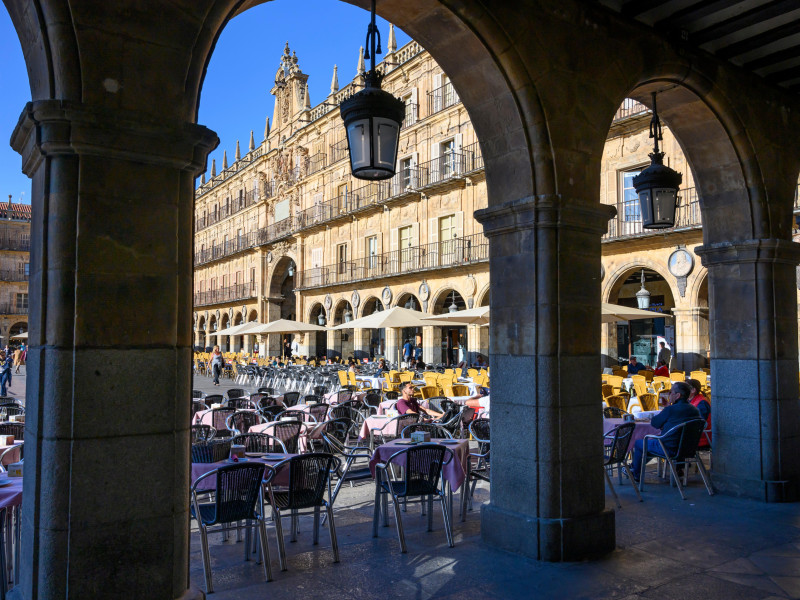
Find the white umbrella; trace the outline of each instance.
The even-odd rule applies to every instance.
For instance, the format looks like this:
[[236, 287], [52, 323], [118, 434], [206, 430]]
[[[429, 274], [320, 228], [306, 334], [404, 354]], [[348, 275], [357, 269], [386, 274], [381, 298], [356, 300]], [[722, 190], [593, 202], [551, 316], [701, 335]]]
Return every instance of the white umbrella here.
[[475, 324], [484, 325], [489, 323], [490, 319], [490, 309], [487, 305], [470, 309], [463, 310], [437, 315], [427, 317], [423, 317], [423, 320], [437, 320], [446, 321], [452, 324]]
[[256, 328], [248, 332], [248, 334], [291, 334], [312, 332], [327, 331], [325, 327], [302, 322], [283, 319], [280, 319], [269, 323], [261, 324]]
[[672, 315], [623, 306], [607, 303], [602, 303], [602, 323], [608, 323], [620, 321], [650, 319], [667, 317], [671, 318]]
[[366, 329], [397, 328], [435, 326], [446, 326], [451, 324], [444, 321], [436, 320], [424, 320], [425, 314], [420, 311], [412, 310], [397, 306], [387, 310], [376, 312], [367, 316], [337, 325], [332, 329], [349, 329], [353, 328]]
[[11, 339], [27, 339], [28, 337], [28, 332], [24, 332], [22, 333], [17, 335], [11, 336], [10, 335]]
[[231, 335], [236, 335], [249, 334], [252, 332], [250, 330], [256, 327], [261, 325], [261, 323], [254, 321], [227, 328], [227, 329], [214, 332], [210, 334], [210, 336]]

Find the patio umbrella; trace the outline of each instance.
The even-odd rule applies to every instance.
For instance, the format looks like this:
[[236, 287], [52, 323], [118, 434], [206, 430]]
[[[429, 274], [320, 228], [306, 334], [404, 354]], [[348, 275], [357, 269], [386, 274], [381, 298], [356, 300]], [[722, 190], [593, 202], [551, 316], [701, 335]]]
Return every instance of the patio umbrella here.
[[280, 319], [269, 323], [261, 324], [253, 330], [248, 332], [248, 334], [295, 334], [311, 332], [326, 331], [328, 330], [324, 327], [317, 325], [302, 322], [283, 319]]
[[258, 326], [263, 325], [256, 321], [251, 322], [245, 323], [222, 330], [211, 333], [210, 336], [231, 335], [241, 335], [254, 333], [251, 330]]
[[649, 319], [667, 317], [671, 319], [672, 315], [623, 306], [607, 303], [602, 303], [602, 323], [608, 323], [622, 321]]
[[423, 317], [423, 320], [429, 320], [446, 321], [450, 324], [472, 324], [485, 325], [489, 323], [490, 319], [490, 310], [489, 306], [483, 306], [470, 309], [462, 310], [433, 316]]
[[28, 332], [24, 332], [17, 335], [11, 336], [10, 335], [11, 339], [27, 339], [28, 337]]
[[348, 329], [355, 328], [366, 329], [399, 328], [433, 326], [446, 326], [452, 324], [447, 322], [439, 320], [425, 320], [425, 313], [397, 306], [387, 310], [376, 312], [370, 315], [335, 326], [333, 329]]

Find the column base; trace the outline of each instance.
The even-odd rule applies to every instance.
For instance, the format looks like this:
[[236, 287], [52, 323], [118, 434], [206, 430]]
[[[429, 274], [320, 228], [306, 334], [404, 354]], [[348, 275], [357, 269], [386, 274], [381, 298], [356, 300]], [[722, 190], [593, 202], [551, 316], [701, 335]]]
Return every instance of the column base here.
[[489, 504], [483, 506], [481, 516], [481, 529], [483, 541], [490, 546], [513, 553], [549, 562], [577, 561], [609, 553], [615, 549], [615, 515], [612, 510], [606, 509], [599, 513], [578, 518], [556, 519], [541, 519], [520, 513], [508, 511]]
[[775, 481], [750, 479], [716, 472], [712, 472], [712, 480], [715, 490], [723, 494], [754, 499], [768, 503], [795, 502], [800, 501], [800, 482], [793, 480], [785, 480]]
[[[174, 600], [205, 600], [206, 596], [203, 591], [193, 584], [191, 584], [189, 589], [188, 589], [179, 597]], [[17, 585], [9, 591], [6, 597], [10, 600], [26, 600], [22, 592], [22, 585]]]

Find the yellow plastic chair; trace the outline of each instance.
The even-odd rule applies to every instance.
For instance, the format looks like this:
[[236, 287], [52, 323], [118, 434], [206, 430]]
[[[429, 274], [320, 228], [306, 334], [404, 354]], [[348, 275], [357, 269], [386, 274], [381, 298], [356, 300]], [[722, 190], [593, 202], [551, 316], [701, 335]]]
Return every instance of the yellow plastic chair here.
[[703, 386], [707, 385], [707, 374], [705, 371], [697, 370], [695, 371], [691, 371], [690, 375], [690, 379], [695, 379]]
[[658, 376], [653, 378], [653, 385], [656, 392], [660, 391], [664, 389], [668, 389], [671, 388], [671, 382], [670, 377]]
[[643, 411], [655, 411], [659, 410], [658, 403], [658, 398], [657, 394], [652, 394], [648, 393], [646, 394], [642, 394], [638, 396], [639, 404]]
[[473, 379], [479, 375], [479, 371], [475, 368], [471, 368], [467, 370], [468, 376], [468, 377], [473, 378]]
[[342, 387], [349, 385], [348, 373], [345, 371], [340, 370], [336, 373], [339, 379], [340, 385]]
[[469, 396], [470, 394], [468, 386], [459, 384], [451, 386], [453, 396]]
[[627, 412], [628, 399], [625, 395], [615, 394], [617, 395], [612, 395], [604, 399], [606, 403], [609, 407], [618, 408]]
[[439, 390], [438, 386], [421, 386], [418, 390], [423, 400], [434, 397], [438, 396], [438, 390]]
[[606, 375], [606, 383], [612, 386], [613, 392], [614, 394], [618, 394], [622, 389], [622, 383], [623, 377], [616, 375]]
[[638, 375], [632, 375], [631, 378], [633, 382], [633, 386], [636, 391], [637, 396], [648, 393], [647, 386], [647, 381], [645, 377], [637, 374]]

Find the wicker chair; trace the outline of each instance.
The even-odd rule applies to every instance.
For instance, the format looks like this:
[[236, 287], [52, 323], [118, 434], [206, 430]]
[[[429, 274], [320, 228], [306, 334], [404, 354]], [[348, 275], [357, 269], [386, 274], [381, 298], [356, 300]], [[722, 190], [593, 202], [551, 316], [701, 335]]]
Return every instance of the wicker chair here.
[[24, 423], [0, 423], [0, 435], [12, 435], [15, 441], [24, 439], [24, 430], [25, 426]]
[[300, 392], [292, 391], [294, 392], [285, 392], [283, 396], [283, 405], [288, 408], [294, 406], [299, 402], [300, 396]]
[[[296, 541], [297, 519], [303, 510], [310, 510], [314, 517], [313, 543], [317, 545], [319, 538], [320, 509], [326, 510], [327, 523], [335, 562], [339, 563], [339, 553], [333, 514], [331, 493], [329, 484], [331, 473], [337, 471], [340, 465], [340, 460], [329, 453], [313, 453], [293, 457], [278, 463], [274, 467], [276, 471], [285, 468], [289, 468], [289, 482], [288, 489], [277, 489], [269, 482], [268, 487], [268, 502], [272, 506], [278, 543], [281, 570], [287, 570], [287, 565], [282, 520], [285, 516], [290, 516], [292, 541]], [[323, 498], [328, 490], [328, 499]]]
[[[376, 446], [376, 437], [379, 438], [379, 446], [387, 442], [400, 437], [401, 432], [408, 426], [419, 422], [420, 415], [413, 413], [407, 413], [388, 420], [380, 427], [370, 428], [370, 447], [373, 448]], [[387, 429], [391, 430], [394, 426], [396, 433], [392, 434], [386, 433]]]
[[287, 453], [286, 447], [280, 439], [268, 434], [262, 433], [247, 433], [234, 436], [232, 440], [232, 444], [245, 446], [245, 452], [252, 453]]
[[289, 420], [285, 421], [279, 421], [271, 423], [262, 431], [282, 441], [288, 453], [297, 454], [299, 449], [299, 438], [304, 426], [302, 421], [297, 420]]
[[216, 434], [215, 428], [206, 424], [196, 424], [191, 426], [192, 440], [192, 444], [209, 441], [214, 438]]
[[624, 410], [617, 407], [603, 407], [603, 418], [624, 418], [625, 415], [629, 414]]
[[453, 437], [449, 431], [440, 425], [433, 423], [414, 423], [403, 428], [399, 437], [404, 438], [410, 438], [412, 432], [421, 431], [429, 433], [431, 438], [444, 439], [452, 439]]
[[472, 511], [472, 498], [478, 481], [490, 482], [490, 420], [485, 418], [473, 420], [468, 427], [473, 439], [478, 443], [478, 453], [470, 453], [469, 468], [462, 493], [461, 520], [465, 521], [467, 509]]
[[325, 451], [339, 458], [341, 462], [333, 474], [336, 478], [336, 484], [331, 495], [331, 503], [334, 503], [340, 489], [345, 482], [352, 484], [358, 481], [372, 481], [372, 475], [368, 464], [357, 464], [360, 458], [368, 462], [371, 458], [372, 454], [369, 449], [358, 443], [357, 435], [352, 432], [352, 421], [346, 418], [330, 420], [323, 425], [321, 431]]
[[232, 408], [239, 410], [256, 410], [257, 404], [253, 403], [248, 397], [239, 397], [228, 400], [225, 407]]
[[[454, 547], [448, 504], [440, 482], [443, 466], [453, 459], [453, 453], [446, 447], [436, 444], [422, 444], [417, 446], [404, 449], [392, 455], [385, 463], [381, 463], [376, 466], [376, 487], [373, 520], [373, 537], [378, 537], [378, 523], [382, 512], [384, 516], [384, 525], [387, 525], [388, 506], [386, 500], [391, 496], [393, 504], [397, 529], [402, 554], [407, 552], [401, 514], [401, 501], [404, 506], [412, 502], [426, 503], [435, 500], [441, 503], [447, 540], [450, 547]], [[429, 531], [432, 527], [432, 511], [428, 511]]]
[[220, 404], [220, 405], [224, 404], [225, 400], [224, 396], [220, 394], [210, 394], [205, 397], [204, 402], [209, 408], [213, 404]]
[[286, 410], [282, 406], [278, 405], [268, 405], [260, 408], [259, 411], [269, 423], [277, 420], [280, 414]]
[[247, 434], [252, 426], [258, 425], [267, 422], [265, 418], [258, 412], [249, 410], [244, 410], [235, 412], [226, 419], [226, 428], [231, 431], [233, 435]]
[[[194, 482], [191, 489], [192, 501], [191, 514], [197, 521], [201, 539], [201, 551], [207, 594], [213, 593], [213, 589], [208, 541], [208, 532], [257, 527], [263, 559], [264, 574], [267, 581], [272, 581], [272, 576], [266, 526], [263, 511], [262, 482], [270, 482], [275, 472], [271, 467], [253, 463], [241, 463], [221, 467], [203, 475]], [[198, 498], [198, 485], [210, 476], [216, 479], [214, 499], [212, 503], [201, 504]]]
[[212, 409], [209, 411], [211, 424], [217, 432], [216, 436], [217, 438], [226, 437], [231, 437], [233, 433], [227, 426], [227, 419], [237, 411], [235, 409], [222, 407], [224, 408]]

